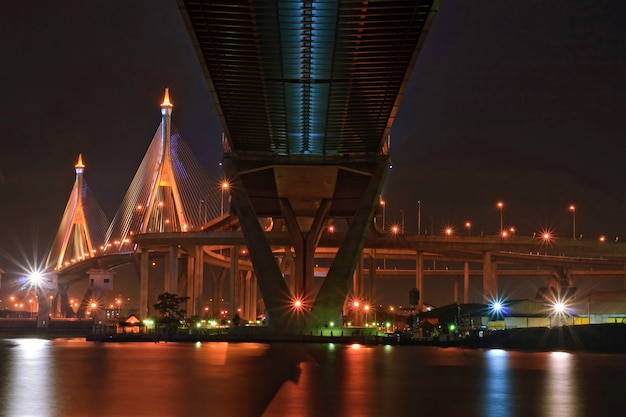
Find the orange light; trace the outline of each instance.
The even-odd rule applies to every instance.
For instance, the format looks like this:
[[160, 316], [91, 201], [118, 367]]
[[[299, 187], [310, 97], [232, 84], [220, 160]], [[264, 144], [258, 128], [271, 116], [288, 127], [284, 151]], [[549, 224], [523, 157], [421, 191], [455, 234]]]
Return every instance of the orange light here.
[[224, 191], [225, 190], [229, 188], [229, 183], [226, 181], [224, 181], [223, 183], [222, 181], [221, 187]]

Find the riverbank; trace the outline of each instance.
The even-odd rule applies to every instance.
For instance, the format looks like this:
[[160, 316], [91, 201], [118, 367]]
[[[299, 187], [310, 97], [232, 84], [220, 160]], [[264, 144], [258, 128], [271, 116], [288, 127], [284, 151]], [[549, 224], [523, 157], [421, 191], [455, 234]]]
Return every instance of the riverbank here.
[[399, 345], [479, 348], [536, 351], [583, 351], [613, 353], [626, 353], [626, 324], [601, 324], [555, 327], [519, 328], [486, 332], [483, 337], [458, 338], [449, 340], [412, 339], [396, 334], [384, 334], [371, 329], [348, 328], [344, 329], [323, 329], [310, 331], [306, 334], [278, 334], [268, 327], [251, 327], [243, 326], [231, 328], [204, 330], [190, 329], [186, 331], [169, 332], [162, 329], [144, 333], [122, 333], [95, 331], [91, 320], [61, 319], [52, 320], [46, 328], [37, 328], [35, 319], [0, 319], [0, 337], [6, 338], [17, 337], [33, 337], [46, 338], [77, 337], [96, 342], [218, 342], [297, 343], [323, 343], [381, 345]]
[[495, 348], [537, 351], [553, 351], [557, 350], [570, 351], [585, 351], [615, 353], [626, 353], [626, 324], [610, 323], [612, 324], [600, 324], [554, 327], [550, 328], [529, 328], [509, 329], [490, 332], [482, 338], [475, 338], [469, 339], [462, 344], [469, 347]]

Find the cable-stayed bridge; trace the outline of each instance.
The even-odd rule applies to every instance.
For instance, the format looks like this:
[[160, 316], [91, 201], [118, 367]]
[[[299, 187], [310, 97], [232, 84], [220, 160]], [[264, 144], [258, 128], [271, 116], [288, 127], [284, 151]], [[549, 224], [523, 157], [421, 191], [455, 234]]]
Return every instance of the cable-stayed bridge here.
[[[257, 285], [271, 325], [281, 330], [341, 323], [343, 307], [349, 292], [364, 292], [354, 274], [375, 274], [376, 268], [364, 268], [362, 264], [376, 259], [376, 249], [412, 250], [415, 254], [416, 287], [423, 293], [423, 260], [441, 253], [452, 257], [469, 253], [482, 264], [484, 296], [495, 294], [495, 256], [514, 247], [519, 251], [577, 254], [584, 252], [622, 258], [621, 244], [610, 248], [545, 245], [540, 239], [472, 242], [451, 238], [441, 242], [420, 237], [411, 240], [383, 233], [373, 226], [381, 189], [390, 162], [388, 134], [409, 78], [437, 11], [437, 1], [329, 1], [291, 2], [179, 0], [179, 6], [225, 130], [223, 165], [230, 184], [227, 192], [204, 174], [171, 124], [172, 104], [167, 93], [161, 105], [162, 121], [118, 211], [103, 238], [100, 251], [82, 248], [73, 253], [65, 248], [59, 271], [72, 256], [86, 256], [93, 261], [97, 255], [139, 254], [140, 316], [146, 317], [149, 307], [149, 254], [161, 254], [167, 261], [163, 289], [190, 296], [189, 313], [198, 314], [206, 262], [229, 269], [232, 305], [254, 316]], [[316, 288], [316, 253], [327, 246], [335, 249], [321, 286]], [[214, 288], [223, 285], [224, 270], [213, 276]], [[225, 194], [232, 199], [232, 210], [223, 211]], [[342, 230], [328, 240], [329, 226]], [[293, 302], [299, 301], [305, 307], [294, 313]], [[562, 272], [561, 281], [567, 281], [567, 272]], [[394, 247], [402, 240], [408, 247]]]

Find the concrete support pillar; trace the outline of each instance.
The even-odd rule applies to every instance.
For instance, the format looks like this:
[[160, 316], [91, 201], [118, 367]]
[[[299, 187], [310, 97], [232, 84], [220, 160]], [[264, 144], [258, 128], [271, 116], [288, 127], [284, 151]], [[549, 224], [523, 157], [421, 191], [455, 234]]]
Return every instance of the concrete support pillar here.
[[418, 251], [416, 255], [416, 269], [415, 267], [416, 275], [415, 288], [417, 288], [419, 296], [417, 307], [418, 313], [421, 313], [423, 308], [423, 301], [422, 303], [424, 293], [423, 288], [424, 278], [423, 263], [424, 259], [424, 255], [423, 251]]
[[377, 300], [376, 275], [376, 254], [375, 249], [372, 249], [370, 253], [369, 260], [369, 268], [368, 266], [369, 274], [369, 288], [367, 296], [372, 308], [376, 308], [374, 304]]
[[338, 250], [334, 260], [322, 285], [312, 309], [312, 315], [310, 323], [311, 327], [322, 327], [331, 322], [337, 324], [342, 323], [342, 308], [350, 287], [350, 279], [362, 253], [368, 228], [372, 225], [374, 213], [377, 206], [383, 181], [389, 166], [388, 157], [381, 155], [380, 159], [376, 161], [376, 167], [372, 174], [367, 186], [363, 191], [361, 200], [349, 224], [344, 240]]
[[296, 279], [295, 281], [296, 269], [295, 260], [292, 252], [290, 247], [284, 247], [284, 255], [281, 261], [280, 269], [285, 274], [287, 284], [291, 293], [292, 294], [296, 294]]
[[140, 256], [140, 272], [139, 305], [138, 312], [140, 320], [147, 318], [149, 311], [148, 291], [149, 277], [149, 253], [146, 248], [142, 248]]
[[215, 273], [214, 269], [210, 269], [212, 281], [212, 293], [211, 316], [215, 318], [219, 318], [221, 314], [220, 314], [222, 305], [223, 293], [223, 286], [226, 275], [229, 270], [225, 268], [221, 268], [219, 273]]
[[204, 253], [202, 245], [196, 245], [186, 249], [189, 254], [187, 266], [186, 292], [180, 291], [179, 294], [186, 294], [189, 298], [187, 302], [187, 316], [200, 316], [204, 313], [202, 309], [203, 278], [204, 280], [203, 271], [204, 265], [203, 261]]
[[203, 314], [202, 308], [203, 304], [202, 300], [204, 288], [204, 250], [202, 244], [195, 247], [194, 265], [193, 274], [194, 302], [194, 314], [201, 315]]
[[353, 289], [352, 287], [353, 296], [358, 300], [362, 301], [364, 296], [363, 287], [363, 278], [362, 274], [363, 266], [363, 258], [362, 253], [360, 256], [353, 274]]
[[279, 200], [283, 217], [291, 238], [295, 253], [295, 283], [292, 295], [310, 305], [312, 301], [315, 261], [314, 262], [315, 250], [319, 241], [330, 206], [331, 200], [325, 200], [322, 201], [308, 230], [303, 230], [294, 212], [288, 199], [284, 198]]
[[244, 314], [243, 318], [248, 321], [253, 321], [252, 317], [253, 315], [251, 305], [251, 286], [252, 274], [250, 271], [246, 271], [244, 278], [243, 286], [244, 302], [244, 308], [243, 310]]
[[170, 246], [168, 254], [166, 258], [165, 279], [165, 287], [164, 291], [173, 294], [177, 294], [178, 288], [178, 250], [177, 246]]
[[222, 163], [227, 174], [231, 179], [231, 197], [249, 252], [251, 261], [258, 278], [259, 285], [265, 304], [267, 312], [267, 324], [280, 331], [289, 331], [293, 322], [289, 314], [288, 304], [291, 297], [291, 293], [284, 280], [280, 269], [253, 207], [238, 169], [234, 166], [238, 161], [231, 159], [225, 159]]
[[463, 289], [464, 287], [463, 301], [464, 305], [469, 303], [469, 262], [464, 262], [464, 274], [463, 276], [464, 280], [464, 284]]
[[254, 322], [256, 321], [258, 312], [257, 309], [257, 278], [255, 272], [251, 271], [249, 282], [250, 288], [249, 305], [250, 319]]
[[453, 299], [454, 303], [459, 303], [459, 281], [457, 277], [455, 277], [453, 283]]
[[239, 301], [239, 291], [240, 281], [238, 265], [238, 247], [234, 246], [230, 248], [230, 268], [229, 272], [230, 294], [230, 300], [229, 315], [231, 322], [237, 311], [240, 306]]
[[490, 251], [485, 251], [483, 255], [483, 298], [485, 302], [490, 302], [488, 301], [493, 300], [496, 294], [494, 292], [494, 265]]
[[247, 286], [249, 271], [242, 271], [240, 270], [238, 275], [239, 277], [239, 287], [238, 296], [239, 304], [238, 302], [237, 312], [241, 319], [247, 319], [248, 310], [247, 305], [248, 299]]
[[195, 315], [197, 310], [195, 294], [195, 279], [194, 275], [195, 261], [195, 252], [192, 248], [191, 253], [189, 250], [188, 253], [186, 271], [185, 275], [186, 279], [184, 280], [186, 285], [184, 286], [183, 291], [179, 292], [179, 294], [183, 294], [190, 298], [186, 301], [186, 308], [187, 316], [190, 317]]

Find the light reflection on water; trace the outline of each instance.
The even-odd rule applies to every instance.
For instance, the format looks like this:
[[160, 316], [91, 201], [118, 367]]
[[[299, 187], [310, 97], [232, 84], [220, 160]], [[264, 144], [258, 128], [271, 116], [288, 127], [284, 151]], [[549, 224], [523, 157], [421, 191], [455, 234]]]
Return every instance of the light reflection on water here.
[[77, 339], [9, 339], [0, 341], [0, 361], [3, 371], [0, 387], [0, 415], [9, 417], [104, 416], [303, 416], [473, 416], [615, 416], [613, 410], [626, 407], [626, 356], [582, 353], [505, 351], [405, 346], [374, 346], [319, 344], [199, 343], [124, 343], [96, 344]]

